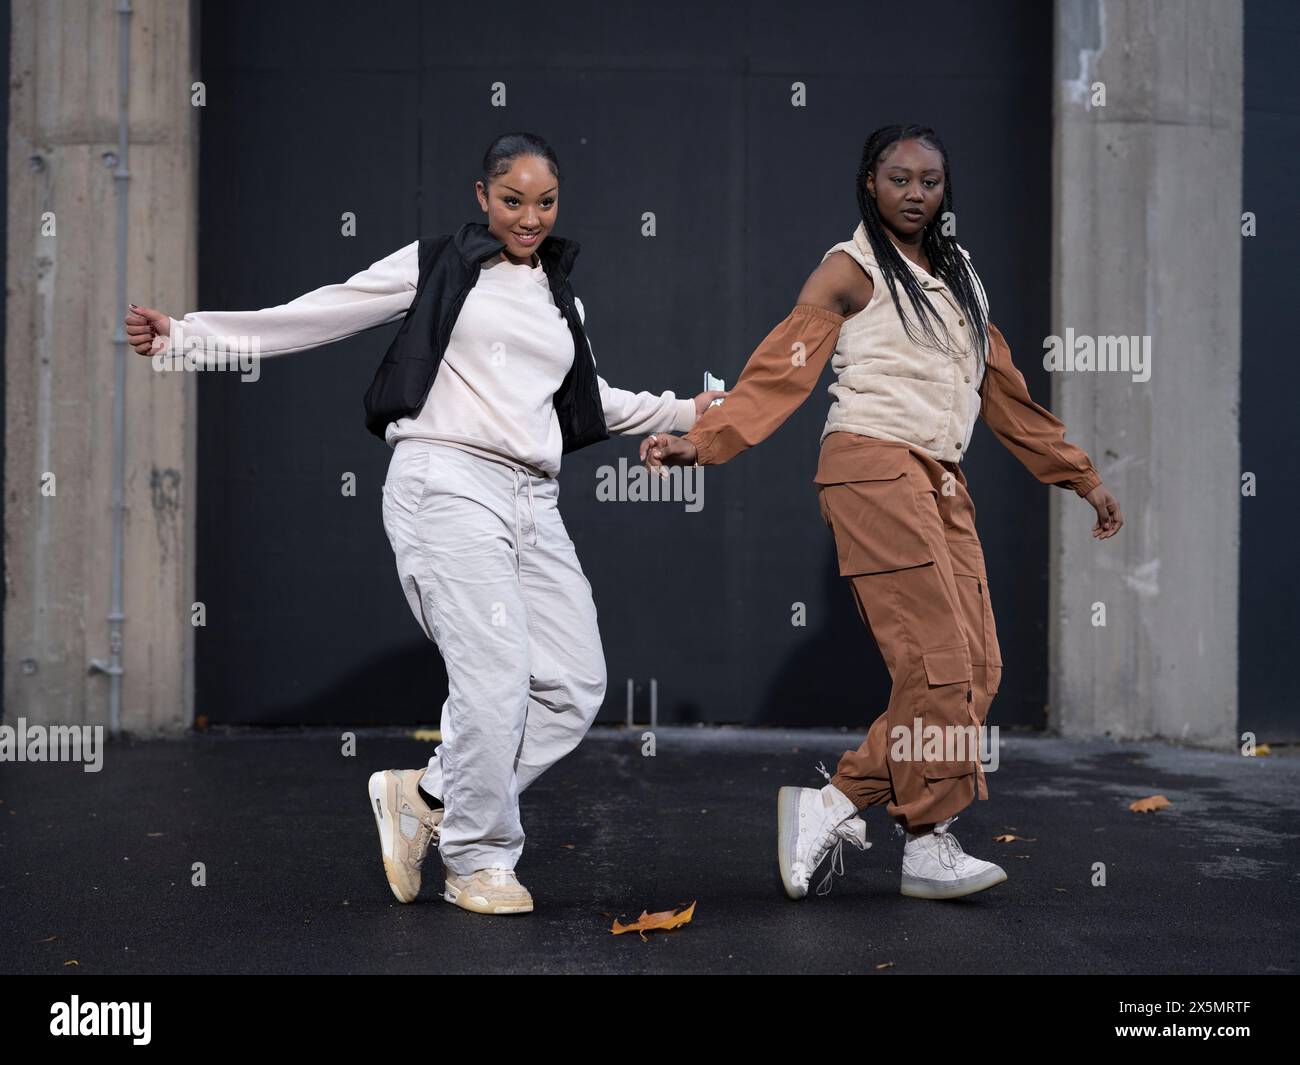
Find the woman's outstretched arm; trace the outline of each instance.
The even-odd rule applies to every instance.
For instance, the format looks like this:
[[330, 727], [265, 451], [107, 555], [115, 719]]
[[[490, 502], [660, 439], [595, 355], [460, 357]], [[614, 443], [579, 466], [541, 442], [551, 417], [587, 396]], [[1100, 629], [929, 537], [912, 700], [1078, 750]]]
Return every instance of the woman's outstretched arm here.
[[672, 390], [657, 394], [646, 391], [635, 392], [611, 387], [604, 378], [598, 375], [597, 379], [606, 426], [611, 433], [633, 435], [650, 432], [667, 431], [684, 432], [696, 423], [696, 401], [690, 398], [679, 399]]
[[[684, 432], [695, 424], [697, 413], [696, 399], [679, 399], [672, 390], [657, 394], [646, 391], [635, 392], [612, 387], [602, 376], [597, 375], [598, 387], [607, 429], [614, 434], [635, 435], [648, 432], [669, 431]], [[580, 299], [573, 300], [585, 327], [585, 310]]]
[[1106, 539], [1118, 532], [1124, 521], [1118, 501], [1105, 485], [1086, 452], [1066, 440], [1064, 423], [1032, 399], [1023, 376], [1012, 360], [1008, 343], [993, 322], [988, 322], [989, 347], [986, 371], [980, 386], [982, 417], [1001, 442], [1038, 481], [1073, 491], [1093, 506], [1099, 518], [1091, 531], [1096, 539]]
[[699, 464], [722, 464], [771, 435], [809, 396], [835, 348], [843, 318], [835, 312], [808, 303], [798, 303], [786, 318], [776, 325], [752, 353], [724, 403], [708, 410], [682, 439], [694, 447]]
[[[200, 366], [216, 351], [249, 353], [264, 356], [286, 354], [320, 346], [402, 318], [409, 307], [418, 281], [418, 239], [351, 276], [346, 281], [314, 289], [284, 304], [249, 311], [194, 311], [176, 320], [152, 308], [133, 306], [126, 319], [128, 340], [138, 353], [149, 355], [171, 353], [179, 341], [178, 355], [191, 350]], [[162, 344], [153, 343], [162, 336]]]
[[851, 308], [850, 288], [862, 282], [840, 260], [848, 257], [836, 255], [823, 262], [805, 283], [790, 314], [775, 326], [751, 354], [724, 403], [706, 410], [689, 432], [680, 438], [657, 436], [641, 442], [640, 457], [650, 465], [721, 464], [770, 436], [806, 399], [815, 386], [838, 341], [840, 327], [846, 319], [843, 311]]
[[986, 372], [980, 388], [982, 417], [999, 440], [1039, 482], [1072, 490], [1083, 497], [1102, 481], [1086, 451], [1065, 440], [1065, 425], [1049, 411], [1031, 399], [1024, 377], [1013, 362], [1004, 336], [993, 323], [988, 322], [989, 348]]

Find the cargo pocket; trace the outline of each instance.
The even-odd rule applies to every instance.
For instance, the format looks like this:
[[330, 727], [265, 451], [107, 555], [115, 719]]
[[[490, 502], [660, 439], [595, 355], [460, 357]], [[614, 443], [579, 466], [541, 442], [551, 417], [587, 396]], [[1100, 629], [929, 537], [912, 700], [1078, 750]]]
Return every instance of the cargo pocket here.
[[927, 780], [937, 780], [961, 777], [973, 774], [976, 770], [977, 760], [962, 762], [948, 762], [926, 761], [924, 765], [924, 775]]
[[[927, 779], [934, 780], [965, 776], [974, 772], [979, 755], [978, 723], [968, 708], [969, 720], [948, 722], [926, 721], [923, 727], [927, 729], [932, 725], [938, 725], [942, 730], [943, 753], [947, 755], [964, 754], [966, 758], [944, 759], [924, 758], [922, 772]], [[964, 644], [951, 647], [922, 652], [925, 674], [930, 687], [960, 683], [963, 695], [970, 690], [973, 669], [969, 647]], [[922, 735], [922, 751], [927, 750], [928, 735]], [[959, 736], [955, 730], [956, 726], [965, 729]]]
[[988, 588], [987, 578], [981, 578], [980, 591], [985, 622], [985, 633], [987, 692], [991, 696], [998, 692], [1003, 669], [995, 620]]
[[821, 518], [827, 526], [833, 530], [833, 525], [831, 519], [825, 500], [824, 486], [817, 485], [817, 496]]
[[924, 565], [934, 561], [933, 552], [923, 535], [910, 466], [914, 460], [906, 448], [887, 447], [870, 450], [850, 475], [852, 480], [821, 484], [819, 494], [823, 518], [834, 533], [840, 575], [847, 576], [885, 572]]
[[1002, 683], [1002, 650], [997, 641], [997, 623], [993, 615], [993, 602], [988, 593], [988, 579], [983, 574], [975, 578], [975, 590], [979, 597], [980, 615], [984, 620], [984, 684], [990, 697], [995, 696]]
[[1002, 669], [999, 647], [981, 546], [977, 539], [965, 537], [949, 538], [948, 545], [954, 576], [958, 582], [967, 628], [976, 630], [970, 633], [973, 667], [985, 669], [987, 693], [992, 697], [998, 690]]
[[922, 653], [927, 682], [931, 687], [962, 682], [969, 685], [972, 666], [968, 645], [963, 644], [955, 647], [926, 651]]

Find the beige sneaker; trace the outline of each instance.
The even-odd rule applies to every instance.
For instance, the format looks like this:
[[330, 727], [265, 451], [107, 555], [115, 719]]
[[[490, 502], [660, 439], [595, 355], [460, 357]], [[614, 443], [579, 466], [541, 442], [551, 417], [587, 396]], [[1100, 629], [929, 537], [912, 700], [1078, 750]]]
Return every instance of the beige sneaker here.
[[422, 865], [431, 843], [435, 846], [444, 812], [440, 809], [432, 809], [420, 798], [417, 788], [425, 770], [391, 770], [376, 772], [369, 779], [369, 797], [380, 836], [383, 864], [388, 882], [396, 898], [405, 904], [414, 901], [420, 890]]
[[533, 911], [533, 900], [528, 890], [519, 883], [513, 870], [499, 867], [478, 870], [466, 877], [459, 876], [445, 868], [444, 900], [471, 911], [486, 914], [528, 913]]

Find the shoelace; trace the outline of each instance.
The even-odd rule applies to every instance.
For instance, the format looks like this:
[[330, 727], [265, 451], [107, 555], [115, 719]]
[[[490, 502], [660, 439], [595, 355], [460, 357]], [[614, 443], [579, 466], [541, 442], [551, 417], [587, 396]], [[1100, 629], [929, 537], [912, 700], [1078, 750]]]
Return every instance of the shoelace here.
[[[841, 836], [831, 852], [830, 865], [826, 874], [816, 889], [816, 895], [824, 895], [830, 892], [832, 885], [832, 880], [835, 875], [844, 875], [842, 852], [845, 837]], [[860, 844], [855, 837], [849, 837], [850, 842], [859, 850], [865, 850], [866, 847]]]
[[411, 864], [417, 869], [421, 869], [429, 850], [430, 845], [440, 822], [432, 811], [419, 816], [420, 823], [426, 831], [422, 834], [422, 838], [418, 841], [416, 854]]
[[490, 867], [483, 871], [486, 875], [489, 883], [495, 886], [505, 886], [516, 884], [517, 880], [513, 870], [501, 867]]
[[[846, 836], [841, 834], [839, 830], [843, 822], [828, 827], [824, 836], [818, 842], [817, 850], [821, 850], [828, 837], [838, 839], [830, 854], [830, 862], [826, 876], [820, 881], [816, 889], [816, 895], [826, 895], [831, 889], [834, 875], [844, 875], [843, 854], [843, 845], [846, 839], [858, 850], [863, 851], [867, 849], [866, 845], [858, 841], [857, 837], [852, 835]], [[833, 777], [820, 760], [816, 768], [829, 783]], [[796, 880], [807, 882], [807, 876], [797, 876]]]
[[942, 865], [944, 854], [948, 859], [948, 866], [956, 873], [958, 864], [964, 860], [965, 852], [958, 840], [946, 831], [939, 835], [939, 859]]
[[[944, 832], [931, 832], [938, 837], [938, 859], [942, 866], [946, 855], [947, 861], [947, 866], [955, 872], [957, 864], [966, 857], [964, 849], [956, 838], [951, 835], [950, 829], [953, 822], [958, 819], [959, 815], [954, 815], [944, 822]], [[895, 822], [894, 831], [895, 836], [908, 836], [901, 824]]]

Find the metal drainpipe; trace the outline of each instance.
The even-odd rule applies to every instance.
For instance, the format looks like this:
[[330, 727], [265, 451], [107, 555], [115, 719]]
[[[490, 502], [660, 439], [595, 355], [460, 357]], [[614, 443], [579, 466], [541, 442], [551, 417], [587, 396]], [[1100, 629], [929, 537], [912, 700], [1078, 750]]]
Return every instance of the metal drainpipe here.
[[107, 663], [100, 659], [91, 659], [91, 670], [107, 673], [110, 681], [109, 716], [110, 737], [118, 738], [120, 734], [123, 627], [124, 617], [122, 599], [124, 545], [125, 417], [125, 370], [127, 341], [123, 321], [127, 302], [126, 287], [129, 172], [127, 166], [129, 126], [130, 20], [133, 13], [129, 0], [120, 0], [115, 10], [118, 15], [119, 55], [118, 147], [116, 153], [105, 153], [104, 164], [113, 166], [117, 209], [115, 305], [116, 331], [113, 338], [115, 354], [113, 429], [114, 464], [113, 469], [112, 585], [109, 624], [110, 659]]

